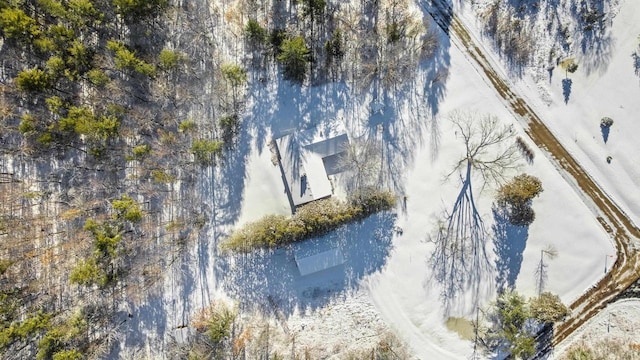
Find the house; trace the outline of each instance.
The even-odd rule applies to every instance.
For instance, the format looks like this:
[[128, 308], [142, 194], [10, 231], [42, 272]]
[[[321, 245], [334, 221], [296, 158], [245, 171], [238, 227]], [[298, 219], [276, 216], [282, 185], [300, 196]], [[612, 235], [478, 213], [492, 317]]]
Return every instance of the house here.
[[330, 197], [333, 192], [333, 187], [329, 177], [342, 171], [340, 158], [347, 148], [349, 141], [347, 134], [343, 134], [328, 138], [316, 140], [310, 133], [301, 132], [288, 134], [275, 140], [276, 150], [285, 188], [293, 213], [300, 206], [313, 201]]

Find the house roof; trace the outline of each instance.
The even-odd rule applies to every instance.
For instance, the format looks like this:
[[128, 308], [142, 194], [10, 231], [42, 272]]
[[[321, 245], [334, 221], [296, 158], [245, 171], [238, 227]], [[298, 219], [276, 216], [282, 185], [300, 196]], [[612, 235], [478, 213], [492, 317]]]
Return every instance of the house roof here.
[[294, 211], [296, 207], [312, 201], [332, 196], [332, 185], [328, 176], [339, 172], [339, 154], [344, 152], [349, 142], [347, 135], [343, 134], [337, 136], [316, 141], [308, 134], [288, 134], [275, 140], [278, 151], [278, 156], [287, 192]]
[[345, 261], [342, 252], [339, 248], [335, 248], [310, 256], [302, 257], [294, 257], [301, 275], [304, 276], [337, 266], [343, 264]]

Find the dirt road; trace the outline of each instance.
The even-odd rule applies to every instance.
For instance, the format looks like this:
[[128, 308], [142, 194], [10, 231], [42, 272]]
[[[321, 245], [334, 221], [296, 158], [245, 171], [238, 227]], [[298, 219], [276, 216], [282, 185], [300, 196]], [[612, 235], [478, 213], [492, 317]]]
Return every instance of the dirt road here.
[[580, 194], [585, 201], [590, 201], [598, 210], [594, 214], [601, 225], [610, 235], [614, 241], [617, 251], [617, 260], [607, 274], [588, 291], [570, 305], [571, 316], [564, 321], [556, 324], [551, 346], [557, 345], [590, 318], [596, 314], [640, 277], [638, 270], [640, 263], [639, 255], [632, 244], [640, 239], [640, 230], [591, 178], [561, 144], [530, 106], [509, 86], [508, 82], [499, 76], [481, 49], [476, 44], [466, 27], [452, 11], [449, 5], [439, 1], [431, 1], [440, 5], [424, 7], [445, 32], [449, 34], [451, 40], [465, 52], [473, 64], [492, 86], [514, 114], [525, 120], [528, 126], [525, 130], [531, 139], [540, 147]]

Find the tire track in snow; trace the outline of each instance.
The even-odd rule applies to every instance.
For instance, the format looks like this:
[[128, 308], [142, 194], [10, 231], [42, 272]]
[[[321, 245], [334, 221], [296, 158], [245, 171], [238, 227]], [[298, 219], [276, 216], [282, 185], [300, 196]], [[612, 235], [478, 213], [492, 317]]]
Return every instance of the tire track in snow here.
[[462, 50], [504, 101], [508, 108], [528, 125], [524, 130], [538, 147], [544, 150], [550, 159], [560, 171], [564, 178], [576, 189], [583, 200], [595, 206], [596, 219], [612, 238], [616, 247], [617, 259], [607, 274], [570, 305], [571, 315], [563, 321], [555, 324], [555, 330], [550, 346], [555, 346], [565, 339], [589, 319], [613, 301], [639, 278], [638, 267], [640, 261], [634, 242], [640, 241], [640, 230], [583, 169], [562, 145], [527, 102], [510, 87], [507, 81], [500, 77], [483, 52], [476, 44], [467, 29], [448, 4], [443, 4], [441, 0], [433, 0], [433, 6], [423, 5], [426, 11], [430, 13], [436, 22]]

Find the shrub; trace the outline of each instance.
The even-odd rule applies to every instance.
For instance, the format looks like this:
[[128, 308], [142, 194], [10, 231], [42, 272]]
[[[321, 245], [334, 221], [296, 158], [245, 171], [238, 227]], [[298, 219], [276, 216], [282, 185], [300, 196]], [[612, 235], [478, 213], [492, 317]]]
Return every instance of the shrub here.
[[185, 120], [179, 124], [178, 129], [181, 132], [188, 132], [197, 128], [197, 124], [192, 120]]
[[85, 260], [80, 260], [72, 270], [69, 276], [69, 281], [74, 284], [85, 286], [90, 286], [94, 284], [101, 284], [105, 282], [102, 273], [94, 259], [91, 259]]
[[161, 68], [165, 70], [169, 70], [177, 68], [180, 62], [184, 60], [185, 56], [181, 53], [177, 51], [167, 50], [169, 49], [163, 49], [158, 56], [160, 69]]
[[196, 162], [197, 162], [203, 165], [209, 165], [213, 163], [216, 157], [220, 156], [222, 153], [222, 148], [223, 143], [219, 141], [214, 140], [202, 139], [194, 140], [192, 145], [191, 150], [194, 155]]
[[135, 20], [154, 15], [168, 5], [168, 0], [113, 0], [113, 4], [116, 8], [116, 12], [129, 20]]
[[229, 82], [231, 86], [236, 87], [244, 84], [247, 80], [247, 73], [245, 69], [238, 65], [234, 64], [227, 63], [221, 65], [221, 71], [225, 80]]
[[522, 226], [530, 225], [535, 219], [535, 213], [529, 202], [543, 191], [541, 183], [538, 178], [526, 174], [522, 174], [515, 177], [510, 181], [499, 188], [497, 195], [497, 201], [499, 205], [507, 208], [509, 215], [509, 220], [513, 225]]
[[261, 26], [257, 20], [249, 19], [245, 28], [245, 35], [248, 40], [253, 43], [257, 44], [261, 44], [266, 40], [267, 36], [267, 32], [265, 28]]
[[176, 178], [165, 171], [159, 169], [155, 169], [151, 171], [152, 180], [156, 183], [161, 184], [173, 183], [172, 182], [176, 181]]
[[236, 313], [226, 305], [222, 303], [215, 303], [200, 311], [194, 322], [194, 326], [198, 332], [204, 332], [208, 337], [211, 342], [216, 346], [231, 335], [231, 329], [236, 317]]
[[103, 70], [97, 69], [92, 69], [87, 72], [87, 78], [89, 82], [93, 85], [97, 87], [101, 87], [105, 85], [109, 82], [110, 79]]
[[376, 212], [391, 209], [395, 204], [395, 195], [389, 192], [372, 189], [360, 192], [347, 203], [330, 198], [312, 202], [299, 207], [293, 217], [286, 217], [282, 215], [268, 215], [233, 232], [221, 245], [222, 250], [228, 250], [240, 252], [247, 252], [256, 248], [272, 248], [303, 240], [311, 237], [318, 236], [335, 229], [344, 224], [364, 218]]
[[553, 294], [549, 292], [542, 292], [540, 295], [529, 300], [529, 306], [532, 317], [544, 323], [550, 323], [558, 321], [562, 319], [569, 314], [569, 310], [561, 301], [558, 295]]
[[102, 115], [96, 116], [91, 108], [87, 106], [81, 106], [79, 107], [73, 106], [68, 109], [67, 116], [60, 119], [58, 125], [62, 131], [70, 132], [74, 132], [79, 135], [86, 135], [95, 140], [106, 140], [117, 135], [120, 124], [119, 120], [113, 115]]
[[364, 213], [372, 213], [393, 208], [396, 204], [396, 196], [392, 193], [379, 191], [374, 188], [365, 188], [365, 189], [357, 191], [350, 197], [349, 201], [353, 206], [361, 208]]
[[18, 130], [23, 134], [28, 134], [33, 132], [36, 130], [36, 126], [35, 119], [32, 115], [28, 114], [26, 114], [22, 116], [21, 121], [18, 127]]
[[302, 36], [298, 36], [291, 39], [285, 39], [280, 46], [280, 54], [277, 55], [277, 60], [283, 64], [285, 77], [291, 80], [302, 82], [306, 74], [306, 68], [309, 61], [310, 50]]
[[116, 68], [120, 70], [127, 70], [136, 72], [142, 75], [150, 76], [150, 77], [155, 75], [155, 67], [152, 65], [138, 58], [135, 53], [128, 49], [122, 44], [116, 41], [111, 40], [107, 42], [107, 48], [113, 52], [114, 54]]
[[44, 71], [38, 68], [34, 68], [21, 71], [16, 78], [16, 82], [20, 90], [28, 92], [39, 92], [43, 91], [47, 89], [51, 86], [51, 79], [49, 75]]
[[341, 31], [337, 28], [333, 33], [331, 39], [326, 41], [325, 46], [325, 50], [329, 56], [336, 58], [341, 58], [344, 54], [343, 43], [343, 39]]
[[0, 275], [4, 274], [7, 270], [14, 262], [10, 260], [6, 259], [0, 259]]
[[134, 159], [141, 159], [145, 157], [151, 153], [151, 146], [148, 144], [144, 144], [133, 147], [132, 151]]
[[0, 26], [5, 38], [14, 38], [20, 40], [28, 40], [37, 37], [40, 33], [36, 20], [28, 16], [22, 9], [7, 7], [0, 10]]
[[612, 126], [614, 122], [612, 118], [608, 117], [604, 117], [601, 119], [600, 126], [603, 128], [607, 128]]
[[522, 174], [515, 177], [509, 182], [500, 187], [498, 191], [497, 199], [499, 203], [505, 203], [514, 206], [520, 206], [525, 204], [535, 197], [539, 195], [543, 190], [540, 179], [527, 174]]
[[83, 356], [81, 352], [75, 349], [70, 349], [72, 350], [64, 350], [57, 352], [53, 355], [52, 360], [80, 360], [84, 357]]
[[61, 57], [57, 56], [52, 56], [46, 61], [46, 65], [47, 73], [54, 79], [59, 77], [63, 74], [66, 67], [65, 61]]
[[115, 213], [114, 217], [117, 219], [123, 219], [127, 221], [133, 222], [137, 222], [141, 220], [143, 215], [139, 204], [126, 194], [121, 196], [121, 198], [117, 200], [113, 200], [111, 205]]

